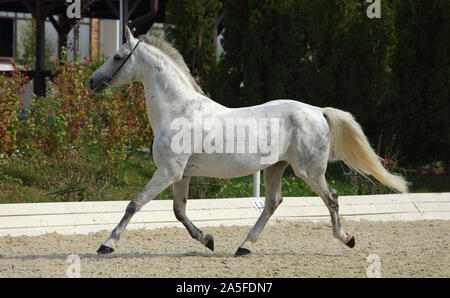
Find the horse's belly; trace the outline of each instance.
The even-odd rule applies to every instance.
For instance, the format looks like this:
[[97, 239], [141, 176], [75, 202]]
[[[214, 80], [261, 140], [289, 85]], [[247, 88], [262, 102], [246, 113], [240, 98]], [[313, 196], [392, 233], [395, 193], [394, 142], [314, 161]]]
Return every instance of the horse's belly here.
[[220, 154], [215, 153], [211, 154], [194, 154], [189, 160], [185, 168], [184, 175], [187, 176], [198, 176], [222, 178], [229, 178], [246, 176], [270, 166], [270, 164], [262, 164], [259, 156], [248, 154]]

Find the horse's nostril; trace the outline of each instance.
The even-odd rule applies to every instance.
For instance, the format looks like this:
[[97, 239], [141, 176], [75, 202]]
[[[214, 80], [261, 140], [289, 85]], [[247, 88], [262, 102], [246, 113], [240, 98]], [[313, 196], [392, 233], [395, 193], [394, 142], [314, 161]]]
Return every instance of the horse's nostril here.
[[93, 79], [91, 77], [89, 80], [89, 84], [91, 87], [94, 83]]

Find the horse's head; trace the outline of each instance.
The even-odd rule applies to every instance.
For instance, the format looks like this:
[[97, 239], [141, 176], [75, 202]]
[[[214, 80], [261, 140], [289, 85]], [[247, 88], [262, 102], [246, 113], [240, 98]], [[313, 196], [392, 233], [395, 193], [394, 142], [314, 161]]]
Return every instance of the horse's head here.
[[135, 70], [136, 57], [133, 55], [140, 41], [138, 39], [134, 38], [129, 28], [125, 25], [125, 35], [127, 42], [122, 45], [113, 56], [109, 58], [106, 62], [93, 73], [89, 80], [89, 87], [99, 93], [108, 88], [118, 86], [135, 81], [137, 78], [137, 74]]

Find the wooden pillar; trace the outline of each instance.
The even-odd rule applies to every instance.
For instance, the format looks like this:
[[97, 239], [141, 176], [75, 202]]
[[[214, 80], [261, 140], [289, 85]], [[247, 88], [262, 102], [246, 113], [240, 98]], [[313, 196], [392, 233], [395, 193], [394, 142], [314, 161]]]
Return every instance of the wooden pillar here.
[[35, 70], [36, 72], [34, 80], [34, 93], [40, 96], [45, 96], [45, 78], [43, 72], [45, 69], [45, 6], [45, 0], [37, 0], [36, 3], [35, 18], [36, 16], [36, 63]]
[[95, 18], [91, 18], [91, 34], [90, 38], [91, 42], [91, 57], [94, 58], [98, 58], [99, 56], [99, 46], [100, 32], [100, 28], [99, 19]]

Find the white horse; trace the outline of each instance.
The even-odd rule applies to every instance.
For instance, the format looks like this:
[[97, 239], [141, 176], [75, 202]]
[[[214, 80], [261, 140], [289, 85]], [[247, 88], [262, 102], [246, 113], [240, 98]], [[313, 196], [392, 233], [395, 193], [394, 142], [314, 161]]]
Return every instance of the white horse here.
[[[228, 108], [217, 103], [205, 96], [191, 75], [179, 52], [166, 42], [150, 37], [134, 38], [127, 26], [125, 32], [127, 42], [90, 77], [89, 86], [98, 93], [107, 88], [138, 81], [144, 85], [148, 117], [155, 134], [153, 145], [153, 156], [157, 169], [150, 181], [145, 187], [128, 205], [121, 221], [99, 248], [97, 253], [110, 253], [134, 214], [166, 188], [173, 184], [173, 208], [176, 218], [184, 224], [191, 236], [214, 251], [213, 237], [209, 234], [204, 235], [188, 218], [185, 213], [190, 176], [202, 176], [228, 178], [248, 175], [264, 169], [265, 197], [264, 210], [236, 252], [236, 256], [248, 254], [271, 216], [282, 201], [281, 182], [283, 172], [289, 164], [296, 175], [305, 181], [321, 198], [330, 212], [333, 235], [349, 247], [355, 246], [354, 236], [344, 231], [338, 212], [338, 193], [326, 183], [325, 173], [330, 156], [337, 157], [359, 173], [372, 175], [383, 184], [401, 192], [407, 192], [407, 183], [402, 177], [393, 175], [387, 172], [370, 146], [360, 126], [349, 113], [332, 108], [321, 108], [290, 100], [276, 100], [257, 106], [242, 108]], [[269, 159], [268, 152], [259, 148], [253, 152], [233, 150], [248, 128], [248, 135], [256, 135], [255, 126], [249, 125], [237, 132], [226, 130], [227, 137], [220, 141], [221, 131], [216, 128], [230, 119], [272, 119], [270, 138], [267, 131], [263, 140], [276, 143], [275, 153]], [[191, 125], [184, 133], [209, 135], [209, 142], [205, 138], [198, 149], [195, 144], [192, 151], [174, 149], [181, 139], [188, 149], [192, 135], [180, 137], [180, 131], [173, 129], [186, 121], [194, 123], [197, 118], [217, 125], [204, 125], [198, 131], [198, 125]], [[258, 129], [270, 127], [265, 121]], [[251, 147], [251, 142], [246, 139], [242, 144]], [[216, 150], [205, 148], [207, 144], [213, 146]], [[219, 151], [220, 147], [227, 148], [227, 152]]]

